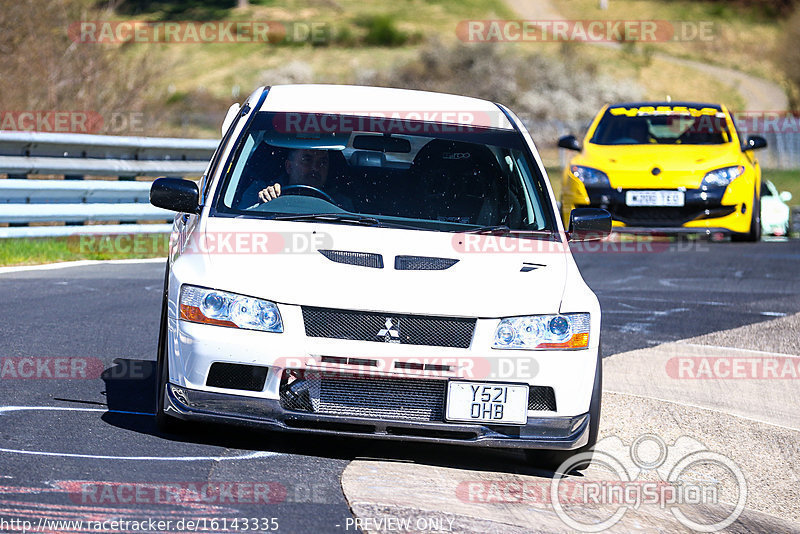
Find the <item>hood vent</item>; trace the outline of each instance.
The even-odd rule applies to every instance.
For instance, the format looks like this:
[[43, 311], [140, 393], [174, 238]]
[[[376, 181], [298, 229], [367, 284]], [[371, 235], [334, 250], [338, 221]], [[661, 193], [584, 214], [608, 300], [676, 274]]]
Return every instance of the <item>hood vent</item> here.
[[459, 261], [458, 259], [439, 258], [435, 257], [413, 256], [396, 256], [395, 261], [395, 269], [400, 270], [444, 270], [449, 268]]
[[383, 259], [380, 254], [359, 252], [328, 250], [319, 250], [320, 253], [333, 262], [364, 267], [383, 269]]

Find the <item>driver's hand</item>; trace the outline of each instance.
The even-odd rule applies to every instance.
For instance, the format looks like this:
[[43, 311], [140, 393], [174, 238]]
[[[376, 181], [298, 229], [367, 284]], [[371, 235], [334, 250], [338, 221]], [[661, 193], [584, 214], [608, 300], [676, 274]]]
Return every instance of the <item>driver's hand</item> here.
[[258, 197], [260, 202], [265, 203], [277, 198], [281, 195], [280, 183], [276, 183], [263, 189], [258, 192]]

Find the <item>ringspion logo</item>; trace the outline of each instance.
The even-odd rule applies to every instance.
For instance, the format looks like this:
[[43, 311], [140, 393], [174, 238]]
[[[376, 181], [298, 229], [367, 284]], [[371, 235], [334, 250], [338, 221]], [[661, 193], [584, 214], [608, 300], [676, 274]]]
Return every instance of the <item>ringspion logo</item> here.
[[[703, 443], [689, 436], [681, 436], [671, 445], [658, 435], [645, 434], [638, 437], [627, 447], [617, 435], [598, 441], [593, 452], [577, 454], [562, 464], [552, 478], [550, 489], [550, 501], [557, 515], [569, 527], [580, 532], [601, 532], [619, 523], [628, 510], [648, 506], [655, 506], [668, 511], [683, 526], [697, 532], [717, 532], [730, 526], [744, 510], [747, 499], [747, 481], [739, 465], [723, 454], [708, 449]], [[605, 471], [609, 476], [580, 482], [575, 493], [575, 481], [567, 477], [574, 467], [590, 460], [594, 468]], [[708, 511], [700, 515], [696, 510], [699, 506]], [[573, 491], [565, 491], [564, 484], [571, 486]], [[718, 506], [723, 503], [732, 503], [734, 506]]]

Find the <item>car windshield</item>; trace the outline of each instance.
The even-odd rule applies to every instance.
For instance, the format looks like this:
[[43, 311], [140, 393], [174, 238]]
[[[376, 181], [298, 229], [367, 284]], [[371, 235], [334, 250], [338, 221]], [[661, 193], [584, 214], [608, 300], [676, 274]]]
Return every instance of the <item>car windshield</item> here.
[[678, 144], [691, 145], [710, 145], [727, 143], [732, 141], [725, 113], [718, 108], [708, 107], [698, 108], [683, 106], [633, 106], [631, 107], [612, 107], [607, 110], [599, 122], [589, 143], [600, 145]]
[[214, 215], [380, 225], [451, 232], [465, 231], [551, 233], [555, 231], [555, 224], [544, 182], [521, 134], [517, 131], [414, 121], [374, 121], [367, 117], [335, 115], [259, 112], [240, 139], [216, 197]]

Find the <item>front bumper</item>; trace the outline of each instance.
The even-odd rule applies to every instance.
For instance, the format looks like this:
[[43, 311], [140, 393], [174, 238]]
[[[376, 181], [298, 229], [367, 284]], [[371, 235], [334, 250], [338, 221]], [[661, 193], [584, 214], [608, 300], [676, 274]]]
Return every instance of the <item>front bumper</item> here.
[[572, 417], [550, 417], [544, 418], [528, 417], [527, 424], [518, 426], [491, 426], [346, 417], [296, 412], [284, 409], [278, 400], [195, 390], [168, 384], [165, 393], [165, 413], [180, 419], [216, 422], [276, 430], [379, 439], [504, 448], [539, 449], [575, 449], [588, 443], [590, 418], [589, 413]]
[[[613, 220], [624, 224], [626, 228], [643, 228], [664, 230], [671, 233], [687, 225], [695, 232], [703, 232], [726, 231], [726, 225], [713, 223], [718, 220], [743, 213], [742, 206], [738, 204], [728, 205], [722, 203], [726, 187], [713, 188], [684, 190], [684, 206], [678, 207], [647, 206], [635, 207], [626, 205], [626, 193], [632, 189], [587, 188], [590, 206], [606, 209], [612, 216]], [[749, 223], [749, 212], [746, 217]]]
[[642, 227], [618, 226], [614, 225], [612, 229], [614, 233], [620, 233], [636, 235], [658, 236], [661, 235], [694, 235], [701, 234], [705, 235], [722, 234], [729, 235], [737, 233], [728, 228], [722, 227], [703, 226], [663, 227], [656, 226]]

